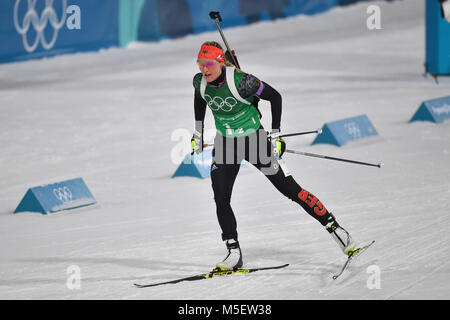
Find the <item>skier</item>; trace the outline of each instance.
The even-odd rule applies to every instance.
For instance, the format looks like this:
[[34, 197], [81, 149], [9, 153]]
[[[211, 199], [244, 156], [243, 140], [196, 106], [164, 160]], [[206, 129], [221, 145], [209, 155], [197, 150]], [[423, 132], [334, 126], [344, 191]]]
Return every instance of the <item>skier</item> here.
[[[201, 72], [194, 76], [193, 83], [195, 90], [194, 106], [195, 120], [195, 129], [191, 141], [193, 153], [202, 153], [204, 144], [203, 139], [204, 119], [207, 105], [211, 109], [215, 122], [217, 133], [214, 141], [213, 158], [211, 168], [211, 178], [218, 221], [222, 231], [222, 239], [225, 243], [227, 251], [224, 259], [215, 266], [220, 270], [234, 270], [243, 266], [242, 252], [239, 244], [236, 219], [230, 203], [233, 185], [240, 168], [240, 163], [244, 159], [259, 169], [280, 192], [291, 200], [297, 203], [309, 214], [323, 225], [346, 255], [350, 255], [355, 248], [354, 241], [348, 232], [338, 224], [334, 215], [328, 211], [321, 201], [311, 193], [300, 186], [288, 171], [281, 157], [285, 151], [286, 143], [280, 135], [280, 125], [282, 109], [282, 96], [267, 83], [235, 67], [231, 62], [229, 51], [225, 55], [220, 44], [212, 40], [202, 44], [198, 56], [197, 62]], [[259, 99], [271, 101], [272, 127], [269, 135], [260, 124], [260, 114], [256, 104]]]

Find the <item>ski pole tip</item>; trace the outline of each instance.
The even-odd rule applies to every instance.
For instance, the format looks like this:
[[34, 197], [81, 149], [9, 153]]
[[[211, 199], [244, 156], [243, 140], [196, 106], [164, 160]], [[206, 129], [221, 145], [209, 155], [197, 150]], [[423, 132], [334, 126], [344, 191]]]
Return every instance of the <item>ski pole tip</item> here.
[[383, 164], [381, 163], [380, 163], [376, 166], [379, 168], [381, 168]]
[[320, 129], [317, 129], [317, 133], [320, 134], [322, 133], [322, 128], [318, 128]]

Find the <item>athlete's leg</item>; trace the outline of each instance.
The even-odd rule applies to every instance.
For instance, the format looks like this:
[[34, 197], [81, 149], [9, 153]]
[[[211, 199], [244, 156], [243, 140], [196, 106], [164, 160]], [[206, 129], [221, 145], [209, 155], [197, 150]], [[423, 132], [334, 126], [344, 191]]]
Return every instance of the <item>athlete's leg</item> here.
[[327, 210], [320, 200], [309, 192], [301, 187], [293, 178], [287, 170], [283, 169], [284, 163], [281, 159], [279, 162], [277, 155], [273, 154], [272, 145], [264, 130], [259, 130], [255, 135], [249, 136], [246, 145], [246, 153], [245, 158], [264, 174], [275, 187], [284, 195], [293, 201], [301, 205], [304, 210], [323, 225], [325, 225], [334, 218]]
[[227, 163], [226, 158], [226, 151], [228, 139], [224, 138], [218, 134], [215, 140], [215, 147], [213, 151], [213, 159], [211, 167], [211, 178], [216, 206], [216, 210], [218, 221], [222, 231], [222, 239], [225, 240], [233, 239], [237, 240], [238, 236], [237, 229], [237, 224], [235, 216], [230, 204], [233, 186], [240, 168], [240, 163]]
[[[268, 179], [280, 192], [291, 200], [301, 205], [304, 210], [323, 225], [325, 225], [334, 219], [334, 216], [330, 213], [319, 199], [313, 194], [300, 186], [289, 173], [286, 174], [278, 162], [279, 167], [277, 173], [266, 176]], [[261, 168], [257, 165], [255, 166], [259, 169]]]
[[[304, 210], [323, 225], [331, 235], [345, 254], [349, 254], [354, 248], [354, 243], [352, 238], [349, 233], [338, 224], [333, 214], [330, 213], [319, 199], [313, 194], [300, 186], [292, 177], [285, 166], [283, 160], [280, 160], [272, 156], [271, 161], [265, 164], [259, 162], [254, 164], [271, 182], [281, 193], [293, 201], [301, 205]], [[269, 141], [267, 148], [271, 148], [271, 144]]]

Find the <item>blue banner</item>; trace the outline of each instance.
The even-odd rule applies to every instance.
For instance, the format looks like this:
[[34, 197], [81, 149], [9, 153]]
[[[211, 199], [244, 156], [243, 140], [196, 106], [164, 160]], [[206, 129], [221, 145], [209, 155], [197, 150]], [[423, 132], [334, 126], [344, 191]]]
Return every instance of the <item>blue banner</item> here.
[[301, 14], [317, 14], [339, 5], [344, 5], [362, 0], [186, 0], [0, 0], [0, 63], [37, 58], [66, 53], [95, 50], [112, 46], [125, 46], [132, 41], [156, 41], [169, 38], [177, 38], [190, 34], [216, 30], [216, 26], [209, 16], [209, 11], [220, 11], [223, 20], [221, 28], [245, 25], [260, 21], [280, 19]]
[[72, 209], [89, 205], [95, 204], [96, 201], [87, 187], [82, 178], [75, 178], [77, 179], [68, 180], [52, 184], [34, 187], [29, 189], [16, 209], [13, 213], [26, 212], [39, 212], [43, 214], [53, 213], [58, 211]]
[[277, 19], [302, 14], [316, 14], [327, 10], [335, 6], [339, 5], [339, 0], [210, 0], [206, 1], [190, 0], [140, 0], [144, 2], [141, 7], [140, 17], [137, 35], [137, 40], [146, 41], [153, 41], [168, 38], [177, 38], [188, 34], [216, 30], [216, 26], [209, 16], [209, 12], [214, 11], [220, 11], [223, 21], [220, 26], [224, 28], [249, 24], [260, 21]]
[[322, 133], [318, 135], [312, 144], [317, 144], [321, 143], [332, 144], [339, 146], [342, 146], [349, 142], [358, 140], [372, 136], [378, 135], [378, 133], [366, 115], [358, 116], [336, 121], [326, 123], [322, 129]]
[[118, 0], [104, 0], [100, 1], [86, 0], [1, 0], [0, 5], [0, 62], [16, 61], [73, 52], [95, 50], [102, 48], [118, 45]]
[[420, 121], [429, 121], [437, 123], [443, 123], [445, 120], [450, 119], [450, 96], [440, 98], [426, 101], [424, 101], [413, 116], [409, 122]]
[[200, 178], [206, 178], [210, 176], [210, 172], [212, 161], [212, 148], [207, 148], [200, 154], [187, 154], [184, 159], [182, 163], [181, 163], [176, 171], [172, 176], [172, 178], [176, 177], [185, 176], [190, 176]]

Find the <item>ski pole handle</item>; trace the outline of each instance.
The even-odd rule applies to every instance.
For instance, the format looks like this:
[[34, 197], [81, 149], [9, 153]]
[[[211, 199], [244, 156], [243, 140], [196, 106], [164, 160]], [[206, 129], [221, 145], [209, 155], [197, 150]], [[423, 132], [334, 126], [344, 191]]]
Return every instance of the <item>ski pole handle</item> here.
[[313, 157], [325, 159], [339, 161], [356, 164], [370, 166], [381, 168], [382, 167], [382, 163], [375, 164], [371, 163], [358, 161], [340, 158], [333, 157], [322, 155], [311, 153], [303, 152], [294, 150], [286, 149], [285, 152], [288, 153], [298, 154], [301, 155]]
[[212, 11], [209, 14], [210, 18], [214, 20], [217, 19], [221, 22], [222, 22], [222, 19], [220, 15], [220, 12], [216, 12]]

